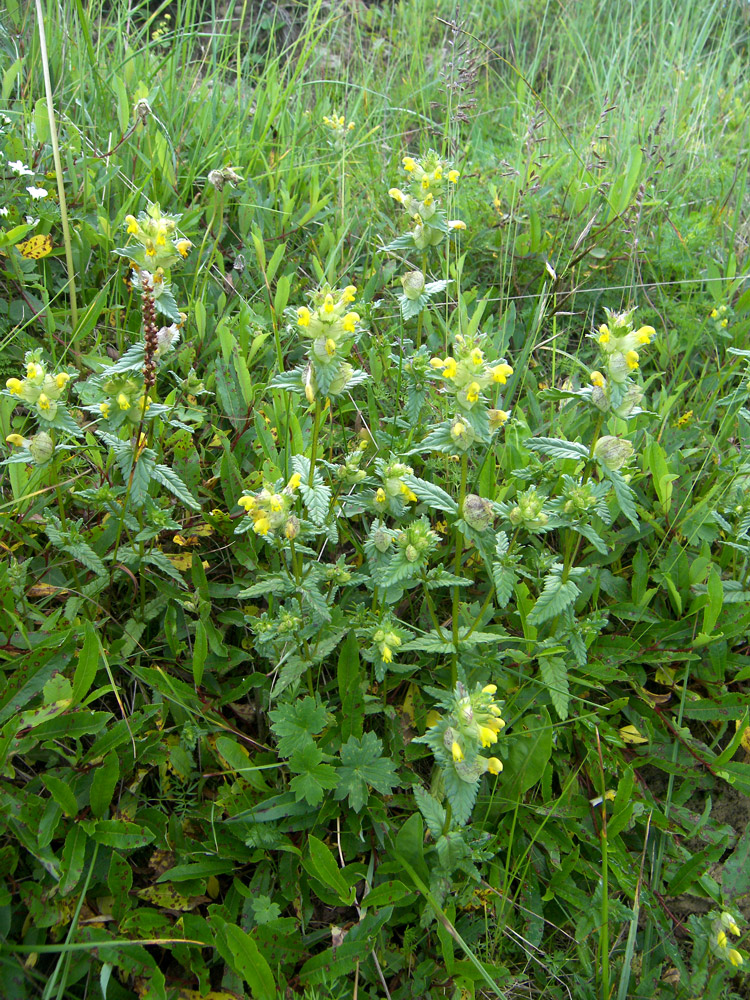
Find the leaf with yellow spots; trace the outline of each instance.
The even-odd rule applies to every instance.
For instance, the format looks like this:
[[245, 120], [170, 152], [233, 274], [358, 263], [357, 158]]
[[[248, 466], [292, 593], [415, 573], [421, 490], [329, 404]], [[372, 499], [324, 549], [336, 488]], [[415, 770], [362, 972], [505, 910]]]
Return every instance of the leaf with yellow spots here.
[[644, 744], [649, 742], [649, 739], [643, 737], [637, 728], [633, 725], [629, 725], [621, 728], [619, 731], [620, 738], [627, 744]]
[[22, 256], [28, 259], [38, 260], [50, 254], [53, 248], [53, 242], [50, 235], [36, 234], [25, 241], [16, 244], [17, 249], [21, 252]]
[[192, 910], [206, 901], [206, 897], [201, 896], [191, 897], [186, 897], [177, 892], [172, 886], [165, 884], [159, 884], [138, 890], [136, 894], [139, 898], [157, 907], [173, 910], [184, 911]]
[[[750, 754], [750, 726], [745, 726], [740, 742], [746, 753]], [[741, 723], [739, 719], [735, 723], [736, 730], [739, 730]]]
[[[192, 563], [192, 553], [189, 551], [182, 553], [163, 553], [166, 557], [178, 571], [185, 572], [191, 569]], [[205, 570], [209, 567], [209, 562], [204, 560], [202, 564]]]

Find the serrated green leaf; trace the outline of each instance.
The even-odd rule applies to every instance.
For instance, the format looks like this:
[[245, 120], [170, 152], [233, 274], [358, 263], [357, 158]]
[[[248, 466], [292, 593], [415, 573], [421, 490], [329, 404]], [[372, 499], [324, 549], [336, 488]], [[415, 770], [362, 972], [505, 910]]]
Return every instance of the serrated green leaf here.
[[350, 806], [357, 812], [361, 811], [369, 796], [369, 785], [383, 794], [389, 794], [400, 783], [392, 760], [381, 756], [383, 742], [372, 732], [367, 732], [361, 739], [351, 736], [341, 749], [340, 754], [342, 765], [338, 770], [339, 784], [335, 794], [336, 799], [348, 798]]
[[524, 444], [527, 449], [533, 451], [540, 451], [555, 458], [566, 459], [584, 460], [589, 459], [590, 449], [581, 443], [554, 438], [539, 437], [527, 439]]
[[193, 510], [200, 510], [200, 505], [197, 500], [193, 497], [181, 479], [174, 470], [167, 466], [162, 464], [154, 464], [151, 470], [151, 478], [165, 487], [187, 507]]
[[290, 788], [295, 794], [296, 801], [307, 801], [310, 805], [317, 806], [322, 801], [325, 790], [336, 789], [338, 782], [338, 777], [336, 769], [323, 761], [325, 756], [321, 750], [316, 746], [311, 742], [294, 752], [288, 762], [289, 769], [297, 775], [290, 781]]
[[564, 609], [574, 602], [580, 591], [576, 584], [569, 579], [563, 583], [562, 576], [562, 566], [558, 565], [549, 573], [544, 582], [544, 588], [528, 616], [528, 620], [531, 624], [538, 625], [561, 613]]
[[404, 475], [403, 480], [404, 484], [410, 488], [420, 500], [426, 503], [431, 509], [443, 511], [452, 514], [456, 514], [458, 510], [458, 505], [448, 493], [435, 484], [423, 480], [411, 475]]
[[419, 785], [414, 784], [412, 788], [417, 804], [430, 832], [434, 839], [441, 835], [445, 826], [446, 812], [442, 805], [428, 792]]
[[312, 737], [319, 734], [326, 724], [327, 712], [318, 695], [314, 697], [307, 696], [300, 701], [282, 706], [269, 712], [272, 730], [279, 739], [278, 749], [281, 756], [289, 757], [296, 751], [302, 749], [311, 743]]

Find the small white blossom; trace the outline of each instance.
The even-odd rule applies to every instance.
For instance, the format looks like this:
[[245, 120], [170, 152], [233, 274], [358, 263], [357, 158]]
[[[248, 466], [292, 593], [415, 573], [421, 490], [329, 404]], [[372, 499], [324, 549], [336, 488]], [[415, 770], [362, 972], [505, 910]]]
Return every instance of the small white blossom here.
[[8, 166], [12, 171], [20, 176], [33, 176], [33, 171], [25, 166], [22, 161], [9, 161]]
[[9, 208], [5, 206], [1, 206], [3, 207], [0, 207], [0, 217], [7, 217], [9, 213]]
[[26, 190], [28, 191], [32, 199], [36, 200], [40, 200], [45, 198], [49, 195], [47, 189], [43, 188], [39, 188], [32, 186], [27, 186]]

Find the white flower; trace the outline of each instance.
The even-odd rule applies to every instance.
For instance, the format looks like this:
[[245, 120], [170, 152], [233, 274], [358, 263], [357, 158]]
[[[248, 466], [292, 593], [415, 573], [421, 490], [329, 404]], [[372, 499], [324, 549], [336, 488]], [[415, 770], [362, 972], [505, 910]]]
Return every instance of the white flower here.
[[12, 171], [20, 176], [33, 176], [33, 171], [27, 167], [20, 161], [9, 161], [8, 166]]
[[32, 227], [37, 225], [40, 220], [39, 219], [29, 215], [25, 215], [25, 220], [26, 224]]
[[49, 195], [47, 189], [43, 188], [39, 188], [32, 186], [27, 186], [26, 190], [28, 191], [32, 199], [36, 200], [40, 200], [45, 198]]
[[9, 209], [5, 206], [1, 206], [3, 207], [0, 207], [0, 217], [7, 217], [9, 213]]

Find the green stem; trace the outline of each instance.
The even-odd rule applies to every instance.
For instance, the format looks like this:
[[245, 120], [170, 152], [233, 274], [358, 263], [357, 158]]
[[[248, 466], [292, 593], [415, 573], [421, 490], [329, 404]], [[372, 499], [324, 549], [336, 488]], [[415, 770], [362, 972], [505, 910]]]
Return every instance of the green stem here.
[[[453, 589], [452, 614], [452, 631], [454, 651], [451, 666], [451, 691], [455, 687], [457, 680], [458, 643], [459, 639], [459, 602], [460, 588], [456, 585]], [[462, 517], [466, 492], [468, 468], [468, 454], [464, 452], [461, 459], [461, 476], [458, 507], [458, 514]], [[461, 569], [461, 562], [463, 553], [464, 539], [460, 530], [456, 527], [455, 541], [454, 575], [459, 577]]]
[[316, 398], [313, 420], [312, 437], [310, 463], [309, 476], [308, 485], [312, 488], [314, 484], [314, 474], [317, 454], [321, 413], [322, 409], [320, 401]]

